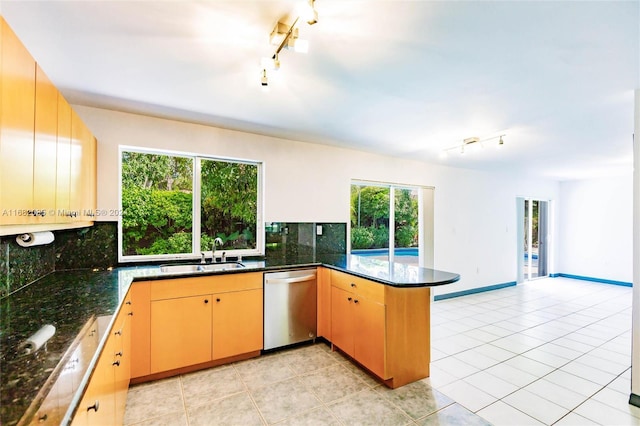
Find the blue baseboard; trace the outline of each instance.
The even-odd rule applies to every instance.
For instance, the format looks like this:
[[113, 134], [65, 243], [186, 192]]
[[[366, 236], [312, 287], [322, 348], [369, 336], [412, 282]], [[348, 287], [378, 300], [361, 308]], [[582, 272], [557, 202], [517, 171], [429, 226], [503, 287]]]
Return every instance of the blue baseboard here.
[[457, 292], [450, 293], [439, 295], [434, 295], [434, 301], [442, 300], [473, 294], [489, 291], [500, 289], [516, 285], [515, 281], [510, 282], [488, 286], [470, 289]]
[[630, 282], [627, 282], [612, 280], [598, 278], [582, 276], [562, 273], [557, 273], [555, 274], [550, 274], [550, 277], [554, 278], [557, 277], [562, 277], [574, 279], [587, 281], [601, 283], [609, 284], [627, 287], [631, 287], [634, 285]]

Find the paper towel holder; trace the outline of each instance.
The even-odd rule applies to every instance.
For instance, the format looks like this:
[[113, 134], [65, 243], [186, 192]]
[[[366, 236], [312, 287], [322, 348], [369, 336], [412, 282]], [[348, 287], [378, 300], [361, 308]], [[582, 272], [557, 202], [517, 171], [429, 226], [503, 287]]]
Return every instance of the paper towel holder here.
[[50, 231], [41, 231], [43, 232], [24, 233], [16, 236], [16, 243], [23, 247], [28, 247], [42, 245], [52, 243], [54, 240], [54, 234]]

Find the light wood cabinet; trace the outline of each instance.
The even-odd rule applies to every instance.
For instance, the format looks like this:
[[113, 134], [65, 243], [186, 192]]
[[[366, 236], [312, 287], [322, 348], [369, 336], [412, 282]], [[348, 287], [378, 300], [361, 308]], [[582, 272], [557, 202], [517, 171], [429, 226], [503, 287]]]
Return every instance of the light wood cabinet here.
[[383, 285], [369, 282], [332, 271], [332, 288], [331, 319], [333, 344], [338, 347], [380, 378], [388, 379], [385, 366], [385, 305], [378, 299], [367, 298], [366, 294], [376, 293], [377, 289], [370, 289], [369, 286], [376, 286], [384, 289]]
[[354, 335], [354, 353], [359, 362], [379, 377], [385, 379], [389, 378], [386, 369], [385, 358], [386, 354], [385, 327], [386, 320], [385, 313], [385, 305], [373, 301], [356, 295], [353, 303], [355, 316], [354, 322], [356, 329]]
[[93, 221], [95, 216], [96, 202], [96, 143], [95, 139], [85, 124], [80, 118], [75, 111], [71, 110], [71, 137], [70, 204], [71, 210], [74, 220], [81, 221]]
[[331, 269], [331, 322], [332, 344], [347, 354], [382, 380], [388, 387], [395, 388], [429, 376], [430, 350], [430, 287], [396, 287], [382, 284]]
[[150, 368], [150, 351], [151, 347], [150, 338], [150, 325], [151, 315], [150, 310], [151, 306], [150, 297], [151, 281], [140, 281], [132, 284], [129, 290], [133, 306], [135, 306], [135, 311], [131, 321], [131, 377], [135, 378], [147, 376], [151, 373]]
[[246, 290], [216, 294], [211, 296], [213, 301], [212, 312], [212, 322], [213, 326], [212, 343], [212, 359], [217, 360], [262, 349], [263, 345], [263, 323], [262, 319], [263, 299], [263, 292], [261, 287], [260, 289]]
[[151, 302], [151, 374], [156, 373], [210, 361], [212, 344], [211, 326], [212, 324], [211, 295], [189, 297], [154, 301]]
[[133, 336], [132, 348], [133, 354], [132, 377], [144, 381], [162, 374], [200, 364], [222, 360], [246, 354], [257, 353], [263, 348], [263, 294], [262, 289], [263, 273], [229, 274], [136, 282], [132, 284], [132, 294], [135, 306], [146, 303], [150, 310], [133, 316], [132, 332]]
[[56, 154], [56, 199], [55, 203], [56, 215], [56, 223], [64, 223], [72, 221], [70, 210], [71, 206], [70, 201], [71, 161], [71, 107], [62, 95], [58, 91], [58, 99], [57, 134], [56, 141], [57, 145]]
[[122, 308], [119, 313], [115, 323], [116, 330], [111, 332], [114, 340], [114, 369], [115, 417], [118, 422], [122, 421], [124, 418], [127, 396], [131, 375], [131, 361], [132, 357], [131, 348], [131, 318], [133, 314], [133, 307], [131, 299], [129, 295], [125, 300]]
[[332, 339], [331, 328], [331, 270], [324, 267], [317, 267], [317, 333], [318, 337], [323, 337], [331, 342]]
[[1, 87], [0, 124], [0, 205], [2, 210], [0, 214], [0, 225], [11, 224], [28, 224], [34, 217], [27, 215], [28, 210], [32, 210], [33, 196], [34, 117], [35, 111], [35, 89], [36, 65], [35, 61], [5, 21], [0, 16], [0, 22], [2, 34], [0, 83]]
[[114, 356], [115, 340], [110, 337], [107, 341], [99, 358], [88, 385], [80, 402], [72, 423], [74, 425], [82, 426], [87, 425], [112, 425], [117, 424], [115, 416], [116, 412], [115, 408], [114, 377]]
[[58, 91], [39, 66], [36, 66], [35, 113], [35, 124], [33, 166], [33, 203], [31, 208], [33, 212], [34, 223], [54, 223], [56, 219], [55, 211], [57, 186], [57, 162], [53, 160], [57, 157]]
[[123, 424], [127, 395], [131, 374], [131, 319], [134, 313], [132, 298], [129, 291], [124, 300], [122, 306], [117, 314], [89, 382], [72, 421], [72, 425], [106, 425]]
[[72, 109], [13, 32], [4, 19], [0, 16], [0, 33], [2, 37], [0, 56], [0, 224], [0, 235], [47, 229], [59, 229], [73, 226], [50, 226], [56, 224], [75, 222], [82, 227], [95, 219], [96, 199], [96, 140], [87, 127]]

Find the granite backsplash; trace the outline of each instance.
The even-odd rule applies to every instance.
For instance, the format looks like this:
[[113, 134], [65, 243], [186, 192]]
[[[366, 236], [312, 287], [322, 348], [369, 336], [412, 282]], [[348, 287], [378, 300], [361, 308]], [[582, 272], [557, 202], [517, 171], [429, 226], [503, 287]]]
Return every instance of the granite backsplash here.
[[6, 236], [0, 237], [0, 297], [3, 297], [54, 271], [59, 270], [94, 268], [103, 269], [110, 267], [117, 266], [117, 222], [96, 222], [94, 226], [69, 230], [53, 231], [56, 240], [51, 244], [25, 248], [18, 245], [15, 240], [15, 236]]
[[308, 259], [309, 262], [315, 262], [321, 255], [346, 254], [346, 223], [302, 223], [280, 222], [270, 222], [265, 224], [266, 240], [265, 254], [267, 261], [278, 261], [286, 263], [290, 260]]
[[[77, 269], [104, 269], [118, 265], [117, 249], [118, 245], [117, 232], [117, 222], [96, 222], [92, 227], [68, 230], [54, 231], [55, 239], [52, 244], [25, 248], [18, 245], [15, 240], [15, 236], [0, 237], [0, 299], [5, 296], [54, 271]], [[302, 258], [314, 263], [321, 256], [346, 253], [346, 223], [308, 223], [270, 222], [265, 224], [266, 249], [265, 256], [268, 261], [286, 262], [290, 260], [299, 262]]]

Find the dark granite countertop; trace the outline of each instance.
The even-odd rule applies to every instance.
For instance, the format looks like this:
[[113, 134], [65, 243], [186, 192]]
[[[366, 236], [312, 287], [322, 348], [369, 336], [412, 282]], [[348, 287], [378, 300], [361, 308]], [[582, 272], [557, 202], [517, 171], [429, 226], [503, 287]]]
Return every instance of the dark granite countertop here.
[[[14, 293], [0, 301], [0, 404], [0, 423], [4, 425], [15, 425], [27, 410], [67, 351], [84, 325], [93, 318], [111, 315], [117, 310], [120, 298], [118, 277], [117, 273], [110, 271], [95, 272], [90, 270], [77, 270], [52, 273]], [[20, 344], [46, 324], [55, 326], [55, 335], [48, 340], [46, 346], [31, 354], [26, 354]]]
[[[51, 273], [7, 297], [0, 300], [0, 406], [0, 425], [15, 425], [27, 411], [34, 400], [51, 381], [50, 376], [54, 373], [83, 327], [94, 318], [112, 316], [117, 310], [133, 279], [161, 279], [195, 274], [174, 274], [161, 272], [160, 267], [156, 265], [118, 268], [110, 271], [74, 270]], [[458, 274], [388, 262], [357, 256], [326, 256], [321, 259], [283, 259], [255, 261], [251, 260], [243, 261], [246, 267], [233, 271], [195, 273], [199, 275], [277, 270], [305, 267], [326, 266], [396, 287], [421, 287], [447, 284], [459, 280]], [[34, 353], [26, 355], [20, 345], [27, 338], [47, 324], [53, 325], [57, 331], [44, 347]], [[95, 355], [87, 367], [81, 387], [88, 381], [91, 370], [97, 359]], [[103, 336], [97, 346], [96, 353], [100, 352], [106, 340]], [[80, 399], [79, 393], [72, 402], [72, 408]], [[69, 420], [70, 409], [65, 420]]]
[[[245, 267], [224, 272], [229, 273], [239, 273], [253, 271], [265, 271], [324, 266], [355, 275], [387, 285], [398, 287], [430, 287], [448, 284], [458, 281], [460, 278], [459, 274], [425, 268], [421, 268], [403, 263], [391, 262], [373, 258], [354, 255], [326, 255], [315, 258], [301, 256], [297, 258], [259, 260], [259, 261], [250, 260], [242, 261]], [[136, 275], [145, 279], [164, 279], [169, 276], [178, 277], [214, 274], [220, 271], [202, 272], [193, 272], [165, 273], [159, 272], [159, 267], [149, 266], [147, 270], [142, 267], [137, 269]]]

